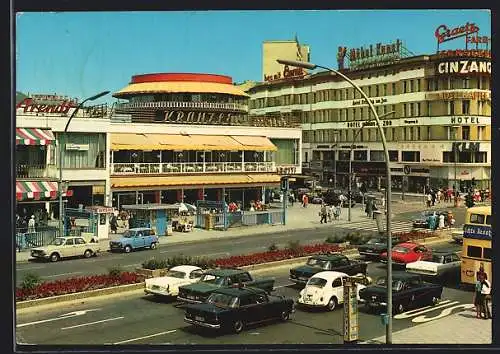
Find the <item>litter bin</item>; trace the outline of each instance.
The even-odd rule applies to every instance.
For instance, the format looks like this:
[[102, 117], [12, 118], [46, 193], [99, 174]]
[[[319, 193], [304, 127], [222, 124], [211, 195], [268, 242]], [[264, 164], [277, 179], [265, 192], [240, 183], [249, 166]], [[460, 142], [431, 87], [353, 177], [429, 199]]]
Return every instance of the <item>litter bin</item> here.
[[378, 210], [374, 210], [373, 213], [373, 218], [375, 219], [377, 226], [378, 232], [383, 234], [384, 230], [382, 222], [382, 212]]
[[205, 229], [210, 230], [212, 230], [214, 225], [214, 219], [211, 214], [206, 214], [205, 217]]

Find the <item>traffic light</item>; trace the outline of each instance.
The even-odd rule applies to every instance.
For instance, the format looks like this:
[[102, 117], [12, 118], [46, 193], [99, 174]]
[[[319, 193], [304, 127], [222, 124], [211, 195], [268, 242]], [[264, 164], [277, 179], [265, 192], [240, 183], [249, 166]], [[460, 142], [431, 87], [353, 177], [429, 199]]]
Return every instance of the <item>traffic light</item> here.
[[281, 180], [280, 186], [282, 191], [285, 191], [289, 189], [289, 181], [287, 177], [282, 177]]
[[466, 205], [468, 209], [469, 208], [473, 207], [475, 203], [474, 204], [474, 200], [472, 194], [473, 193], [469, 193], [466, 195], [465, 202]]

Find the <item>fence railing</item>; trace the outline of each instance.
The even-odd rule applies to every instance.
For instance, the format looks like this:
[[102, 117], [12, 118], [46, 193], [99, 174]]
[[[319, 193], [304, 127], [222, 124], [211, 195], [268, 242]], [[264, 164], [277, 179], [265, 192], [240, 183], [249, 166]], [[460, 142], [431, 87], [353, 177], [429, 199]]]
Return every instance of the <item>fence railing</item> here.
[[57, 169], [55, 165], [51, 165], [39, 164], [40, 165], [16, 164], [16, 178], [57, 178]]
[[45, 246], [51, 243], [55, 238], [59, 236], [59, 230], [56, 228], [48, 227], [34, 232], [29, 232], [24, 228], [16, 229], [16, 246], [15, 246], [18, 251], [28, 250], [32, 248]]
[[116, 105], [116, 109], [121, 110], [144, 108], [186, 108], [209, 109], [218, 109], [234, 111], [248, 111], [248, 105], [241, 104], [235, 103], [224, 103], [202, 102], [190, 102], [168, 101], [159, 101], [157, 102], [147, 102], [125, 103]]

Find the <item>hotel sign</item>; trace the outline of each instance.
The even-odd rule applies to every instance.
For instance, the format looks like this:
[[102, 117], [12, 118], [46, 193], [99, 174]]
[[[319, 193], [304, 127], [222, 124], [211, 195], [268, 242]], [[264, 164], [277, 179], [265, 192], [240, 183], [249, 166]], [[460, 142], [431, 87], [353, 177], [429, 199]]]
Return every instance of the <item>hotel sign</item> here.
[[[371, 127], [376, 127], [377, 125], [376, 121], [375, 120], [372, 120], [368, 121], [361, 121], [347, 122], [347, 128], [352, 128]], [[381, 123], [383, 127], [393, 126], [393, 121], [388, 119], [389, 120], [381, 120]]]
[[491, 91], [446, 91], [444, 92], [430, 93], [426, 94], [426, 99], [437, 100], [443, 100], [464, 99], [488, 100], [491, 100]]
[[391, 62], [398, 61], [401, 57], [402, 41], [398, 39], [393, 43], [386, 44], [378, 43], [375, 45], [370, 45], [366, 47], [354, 48], [349, 51], [350, 66], [354, 69], [358, 69], [376, 66], [385, 65]]
[[444, 50], [439, 52], [438, 55], [440, 57], [464, 57], [485, 58], [491, 58], [491, 50], [480, 49], [476, 49], [468, 50], [470, 49], [462, 50], [459, 49], [455, 50]]

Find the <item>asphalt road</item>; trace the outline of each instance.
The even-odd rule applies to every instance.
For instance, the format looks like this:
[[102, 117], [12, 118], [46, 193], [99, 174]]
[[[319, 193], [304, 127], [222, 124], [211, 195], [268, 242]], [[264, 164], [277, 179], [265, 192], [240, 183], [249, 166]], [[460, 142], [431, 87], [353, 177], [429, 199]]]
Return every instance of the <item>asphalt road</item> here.
[[[323, 243], [327, 237], [335, 234], [349, 232], [341, 226], [332, 224], [332, 228], [324, 228], [313, 230], [301, 230], [281, 232], [271, 232], [267, 234], [262, 234], [233, 238], [202, 241], [194, 243], [176, 244], [161, 243], [157, 249], [153, 250], [148, 249], [132, 252], [128, 254], [105, 252], [96, 258], [84, 259], [69, 259], [54, 263], [39, 261], [31, 261], [27, 263], [16, 263], [16, 285], [20, 284], [27, 273], [37, 273], [42, 279], [47, 281], [94, 274], [106, 274], [110, 268], [118, 267], [125, 271], [131, 271], [140, 266], [142, 262], [152, 257], [163, 258], [181, 254], [192, 256], [215, 258], [266, 251], [270, 245], [274, 243], [280, 248], [286, 247], [290, 241], [299, 241], [303, 244]], [[411, 220], [419, 217], [422, 212], [410, 212], [396, 215], [393, 220]], [[464, 215], [457, 214], [457, 224], [463, 223]]]
[[[118, 299], [105, 300], [95, 303], [73, 305], [66, 308], [56, 308], [39, 313], [32, 312], [17, 316], [17, 325], [16, 336], [18, 343], [37, 344], [165, 344], [342, 344], [343, 311], [340, 307], [332, 312], [298, 309], [287, 323], [275, 322], [262, 326], [248, 328], [240, 334], [224, 334], [196, 329], [183, 321], [183, 309], [174, 302], [166, 300], [155, 300], [148, 296], [137, 294]], [[459, 311], [469, 311], [471, 307], [472, 294], [452, 287], [446, 287], [443, 292], [443, 297], [440, 305], [419, 311], [411, 311], [395, 316], [393, 323], [394, 332], [440, 318]], [[365, 312], [361, 305], [358, 319], [360, 328], [359, 341], [369, 340], [385, 334], [385, 328], [382, 324], [379, 315]], [[276, 293], [297, 299], [299, 289], [290, 286], [287, 268], [259, 274], [259, 277], [270, 276], [276, 279]], [[385, 275], [386, 270], [384, 266], [378, 263], [369, 263], [368, 274], [374, 278]]]

